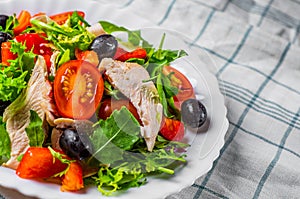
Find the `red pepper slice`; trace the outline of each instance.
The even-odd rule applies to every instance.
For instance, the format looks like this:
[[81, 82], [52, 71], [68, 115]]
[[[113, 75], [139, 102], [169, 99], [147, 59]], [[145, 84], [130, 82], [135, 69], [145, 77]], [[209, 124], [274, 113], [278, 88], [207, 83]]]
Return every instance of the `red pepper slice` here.
[[[115, 57], [116, 60], [123, 61], [123, 62], [128, 60], [132, 58], [145, 59], [147, 56], [147, 52], [146, 50], [142, 48], [139, 48], [135, 50], [130, 52], [126, 52], [122, 54], [120, 53], [121, 52], [120, 48], [118, 53], [118, 50]], [[117, 54], [121, 54], [121, 55], [118, 56]]]
[[17, 18], [17, 19], [19, 23], [14, 29], [13, 32], [14, 30], [14, 35], [17, 35], [24, 31], [30, 24], [31, 15], [28, 11], [24, 10], [22, 10]]
[[[68, 11], [68, 12], [59, 13], [59, 14], [52, 15], [49, 17], [57, 23], [57, 24], [61, 25], [65, 23], [68, 19], [69, 18], [70, 18], [75, 11]], [[83, 11], [76, 11], [78, 14], [80, 16], [84, 18], [85, 14]]]

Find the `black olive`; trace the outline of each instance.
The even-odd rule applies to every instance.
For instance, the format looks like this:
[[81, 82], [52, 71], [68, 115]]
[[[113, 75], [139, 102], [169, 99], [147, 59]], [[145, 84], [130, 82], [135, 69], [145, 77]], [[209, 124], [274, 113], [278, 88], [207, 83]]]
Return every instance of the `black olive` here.
[[3, 42], [5, 42], [11, 39], [12, 39], [11, 35], [5, 32], [0, 32], [0, 44]]
[[114, 36], [109, 34], [104, 34], [95, 38], [92, 42], [89, 47], [89, 49], [94, 51], [97, 53], [99, 61], [100, 61], [104, 58], [111, 58], [115, 55], [118, 45], [118, 43]]
[[6, 101], [4, 102], [0, 100], [0, 116], [2, 116], [7, 106], [9, 106], [11, 102], [10, 101]]
[[197, 128], [203, 125], [205, 122], [207, 118], [207, 112], [205, 107], [199, 100], [195, 99], [188, 99], [183, 102], [181, 106], [181, 114], [182, 120], [184, 124], [193, 128]]
[[82, 132], [78, 132], [77, 130], [73, 129], [65, 129], [62, 134], [59, 140], [59, 143], [61, 148], [69, 157], [74, 158], [79, 160], [83, 160], [87, 158], [91, 155], [92, 147], [92, 145], [89, 138], [86, 134]]
[[3, 29], [7, 28], [6, 27], [6, 23], [9, 17], [6, 15], [2, 15], [4, 14], [0, 15], [0, 25], [2, 28]]

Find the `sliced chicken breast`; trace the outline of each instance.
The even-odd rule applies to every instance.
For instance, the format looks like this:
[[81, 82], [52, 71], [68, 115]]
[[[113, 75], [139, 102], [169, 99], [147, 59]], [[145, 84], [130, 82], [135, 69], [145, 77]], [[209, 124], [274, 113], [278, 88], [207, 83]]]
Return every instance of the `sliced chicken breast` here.
[[160, 128], [163, 113], [162, 105], [159, 100], [159, 96], [156, 87], [152, 81], [146, 81], [150, 79], [149, 74], [145, 68], [140, 65], [136, 63], [128, 63], [124, 62], [116, 61], [110, 58], [104, 58], [101, 62], [99, 66], [99, 71], [104, 71], [109, 78], [110, 83], [127, 97], [128, 97], [137, 110], [137, 114], [138, 113], [143, 124], [141, 127], [141, 134], [144, 138], [146, 142], [148, 151], [152, 151]]
[[29, 146], [29, 139], [27, 136], [25, 128], [30, 124], [30, 109], [36, 112], [42, 120], [47, 119], [48, 122], [54, 124], [54, 117], [51, 112], [53, 108], [50, 97], [48, 95], [51, 90], [51, 86], [47, 80], [47, 70], [45, 61], [43, 57], [39, 56], [33, 70], [32, 75], [28, 83], [28, 87], [24, 90], [22, 92], [18, 98], [7, 107], [4, 113], [3, 118], [4, 122], [6, 122], [6, 126], [11, 142], [11, 156], [9, 160], [3, 165], [12, 169], [16, 169], [20, 161], [17, 161], [17, 157], [25, 152]]

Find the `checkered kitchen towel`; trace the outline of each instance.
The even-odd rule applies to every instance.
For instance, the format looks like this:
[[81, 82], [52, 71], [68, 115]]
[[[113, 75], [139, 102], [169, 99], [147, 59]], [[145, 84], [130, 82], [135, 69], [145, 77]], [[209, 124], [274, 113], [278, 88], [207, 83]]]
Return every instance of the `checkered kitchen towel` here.
[[225, 138], [225, 143], [211, 170], [205, 175], [197, 179], [192, 185], [167, 198], [170, 199], [226, 198], [300, 198], [300, 45], [300, 0], [294, 0], [146, 0], [116, 0], [108, 2], [114, 4], [121, 9], [127, 10], [164, 28], [174, 29], [188, 36], [192, 40], [191, 45], [207, 52], [215, 63], [215, 68], [208, 68], [214, 72], [219, 81], [226, 100], [226, 105], [228, 109], [229, 128]]
[[230, 126], [225, 139], [225, 145], [221, 150], [219, 158], [214, 162], [213, 167], [207, 174], [197, 179], [192, 186], [186, 188], [178, 193], [167, 197], [171, 199], [224, 198], [300, 198], [300, 45], [300, 0], [162, 0], [130, 0], [126, 2], [120, 0], [113, 2], [121, 8], [130, 10], [139, 16], [148, 19], [152, 22], [164, 28], [174, 29], [188, 36], [191, 40], [194, 47], [207, 51], [215, 63], [216, 68], [212, 69], [219, 80], [226, 102]]

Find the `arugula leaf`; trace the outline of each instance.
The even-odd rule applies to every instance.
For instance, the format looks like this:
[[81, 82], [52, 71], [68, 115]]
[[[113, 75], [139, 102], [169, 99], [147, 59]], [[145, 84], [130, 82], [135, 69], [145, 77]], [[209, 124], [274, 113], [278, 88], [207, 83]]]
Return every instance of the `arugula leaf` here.
[[11, 146], [10, 139], [8, 134], [6, 130], [6, 125], [3, 121], [3, 119], [1, 115], [0, 117], [0, 165], [4, 163], [10, 158]]
[[70, 167], [70, 164], [73, 162], [75, 162], [75, 160], [71, 160], [67, 159], [67, 156], [58, 152], [54, 151], [50, 146], [48, 148], [53, 157], [53, 162], [55, 161], [55, 157], [56, 158], [63, 163], [68, 165], [66, 169], [54, 175], [53, 177], [61, 177], [65, 174], [66, 174]]
[[15, 60], [9, 60], [10, 64], [9, 66], [5, 66], [0, 63], [0, 68], [3, 68], [0, 71], [0, 100], [5, 101], [14, 101], [18, 96], [23, 89], [26, 88], [28, 80], [29, 80], [32, 70], [34, 66], [34, 60], [36, 56], [33, 52], [29, 51], [30, 52], [25, 52], [26, 47], [20, 43], [11, 40], [11, 47], [10, 51], [19, 55]]
[[122, 157], [124, 150], [131, 150], [135, 142], [139, 140], [140, 128], [139, 122], [138, 122], [126, 107], [122, 107], [120, 110], [116, 110], [112, 113], [110, 117], [105, 120], [100, 120], [97, 124], [96, 129], [91, 137], [92, 144], [95, 151], [93, 155], [96, 158], [101, 162], [107, 164], [112, 163], [123, 158]]
[[141, 37], [141, 31], [139, 30], [132, 31], [124, 27], [116, 25], [107, 21], [99, 21], [100, 24], [106, 33], [111, 34], [114, 32], [126, 32], [128, 35], [128, 42], [129, 42], [135, 46], [140, 46], [146, 49], [148, 49], [152, 48], [152, 45], [147, 41]]
[[[31, 20], [31, 23], [37, 30], [41, 30], [45, 32], [47, 36], [47, 40], [51, 41], [60, 51], [65, 52], [68, 48], [70, 51], [70, 58], [73, 59], [75, 58], [75, 49], [79, 49], [83, 51], [88, 50], [90, 43], [94, 40], [95, 36], [87, 31], [85, 27], [87, 23], [75, 12], [74, 12], [70, 19], [66, 21], [66, 23], [62, 25], [59, 25], [53, 21], [45, 23], [36, 19]], [[83, 24], [79, 23], [83, 21]]]
[[45, 135], [44, 132], [43, 127], [42, 129], [43, 122], [42, 120], [35, 111], [31, 110], [30, 111], [30, 121], [29, 125], [25, 130], [30, 141], [29, 144], [31, 146], [38, 146], [42, 147], [42, 145], [44, 142]]
[[3, 32], [10, 34], [12, 37], [14, 34], [13, 30], [19, 23], [16, 17], [16, 14], [11, 15], [13, 16], [9, 16], [6, 22], [5, 28], [4, 29], [1, 25], [0, 27], [0, 31]]

